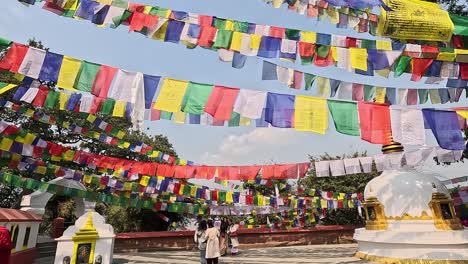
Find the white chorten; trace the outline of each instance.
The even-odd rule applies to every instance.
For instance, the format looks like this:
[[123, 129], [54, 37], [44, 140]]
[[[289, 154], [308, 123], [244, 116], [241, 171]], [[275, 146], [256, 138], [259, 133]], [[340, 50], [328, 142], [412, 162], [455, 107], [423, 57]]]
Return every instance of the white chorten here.
[[385, 171], [379, 176], [370, 181], [366, 186], [364, 194], [365, 200], [364, 204], [366, 216], [366, 228], [357, 229], [353, 237], [358, 243], [358, 249], [357, 256], [370, 261], [382, 263], [426, 263], [437, 264], [442, 263], [446, 264], [453, 263], [459, 264], [468, 263], [468, 230], [463, 228], [455, 214], [452, 200], [446, 187], [436, 178], [436, 174], [414, 169], [405, 169]]

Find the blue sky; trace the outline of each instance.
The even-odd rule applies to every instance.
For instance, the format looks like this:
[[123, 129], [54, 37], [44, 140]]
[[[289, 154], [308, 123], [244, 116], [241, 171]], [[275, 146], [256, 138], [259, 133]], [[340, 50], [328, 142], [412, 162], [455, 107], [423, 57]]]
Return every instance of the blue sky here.
[[[23, 43], [32, 37], [42, 41], [52, 51], [78, 58], [122, 68], [129, 70], [199, 82], [282, 93], [314, 95], [309, 92], [289, 90], [277, 82], [261, 81], [261, 61], [250, 57], [242, 70], [231, 68], [230, 63], [219, 62], [217, 53], [199, 48], [191, 50], [179, 45], [150, 40], [139, 34], [127, 32], [127, 26], [116, 29], [94, 27], [89, 21], [81, 21], [61, 17], [40, 8], [42, 4], [32, 7], [26, 7], [15, 0], [2, 1], [2, 16], [0, 16], [0, 36]], [[367, 143], [358, 138], [337, 134], [332, 123], [326, 135], [321, 135], [287, 129], [244, 127], [235, 128], [194, 125], [181, 125], [166, 121], [146, 122], [147, 134], [165, 134], [174, 146], [179, 156], [196, 162], [212, 165], [229, 165], [301, 162], [308, 161], [308, 154], [317, 155], [326, 152], [333, 154], [342, 154], [366, 150], [371, 154], [378, 154], [381, 146]], [[161, 6], [178, 10], [271, 25], [328, 33], [360, 37], [371, 37], [367, 34], [356, 33], [352, 30], [338, 29], [326, 22], [319, 22], [283, 8], [275, 9], [259, 0], [165, 0], [155, 1], [139, 0], [140, 3]], [[381, 77], [358, 76], [333, 68], [294, 65], [297, 69], [327, 77], [342, 78], [348, 81], [356, 81], [385, 86], [411, 88], [425, 86], [421, 83], [408, 82], [408, 76], [395, 80], [388, 80]], [[435, 169], [453, 177], [463, 175], [468, 167], [463, 164], [446, 168], [436, 167]], [[276, 59], [275, 63], [292, 66]], [[454, 105], [467, 105], [465, 101]], [[434, 167], [432, 163], [427, 166]], [[448, 104], [442, 107], [452, 106]]]

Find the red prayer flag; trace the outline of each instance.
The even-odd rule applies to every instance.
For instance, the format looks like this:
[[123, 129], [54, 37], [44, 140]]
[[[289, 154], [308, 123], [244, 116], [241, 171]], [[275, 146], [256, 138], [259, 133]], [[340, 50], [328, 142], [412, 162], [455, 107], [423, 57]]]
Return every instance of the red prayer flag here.
[[407, 98], [407, 105], [416, 105], [418, 100], [418, 93], [417, 89], [408, 89]]
[[357, 40], [356, 38], [348, 37], [346, 39], [346, 47], [357, 47]]
[[128, 10], [133, 13], [138, 12], [144, 12], [145, 6], [144, 4], [135, 3], [131, 2], [130, 3], [129, 1]]
[[90, 112], [88, 113], [93, 114], [94, 114], [98, 112], [98, 111], [101, 107], [102, 104], [104, 100], [104, 98], [94, 97], [91, 108], [90, 107]]
[[274, 166], [276, 165], [264, 165], [262, 168], [262, 179], [272, 179], [274, 175]]
[[217, 28], [209, 26], [202, 26], [200, 32], [200, 33], [197, 44], [203, 47], [212, 47], [217, 30]]
[[139, 31], [143, 30], [144, 26], [148, 28], [154, 26], [158, 21], [158, 17], [156, 16], [138, 12], [137, 12], [132, 15], [129, 28], [129, 32], [134, 31]]
[[412, 64], [412, 73], [411, 80], [413, 81], [417, 81], [421, 80], [422, 77], [426, 71], [432, 63], [433, 59], [419, 58], [413, 58], [411, 62]]
[[210, 95], [205, 107], [204, 111], [209, 114], [213, 116], [217, 120], [222, 120], [229, 121], [232, 113], [234, 104], [236, 99], [239, 92], [239, 88], [231, 88], [220, 86], [214, 86], [214, 88]]
[[352, 88], [352, 100], [357, 101], [363, 101], [364, 97], [364, 85], [362, 84], [353, 83]]
[[14, 42], [4, 57], [0, 62], [0, 69], [9, 70], [10, 72], [17, 73], [22, 62], [29, 48], [29, 46], [20, 44], [15, 42]]
[[285, 28], [283, 28], [271, 26], [270, 29], [269, 36], [272, 37], [277, 38], [284, 39], [285, 35]]
[[385, 104], [378, 104], [366, 102], [358, 102], [359, 120], [360, 118], [361, 137], [362, 139], [371, 143], [378, 144], [391, 144], [391, 132], [390, 113], [389, 106]]
[[332, 53], [332, 49], [330, 49], [328, 54], [325, 58], [317, 56], [314, 57], [314, 65], [321, 67], [324, 67], [333, 65], [335, 63], [333, 57]]
[[112, 67], [105, 65], [101, 65], [95, 79], [93, 84], [91, 93], [96, 96], [103, 98], [107, 98], [107, 95], [111, 84], [115, 74], [117, 72], [117, 68]]
[[41, 86], [32, 104], [34, 106], [38, 107], [42, 107], [45, 101], [49, 91], [48, 90], [48, 89], [43, 86]]
[[202, 27], [211, 27], [213, 19], [213, 17], [212, 16], [200, 15], [199, 14], [198, 19], [199, 25]]
[[303, 76], [303, 72], [297, 71], [295, 69], [293, 77], [294, 76], [292, 88], [297, 89], [301, 89], [302, 85]]
[[468, 80], [468, 63], [460, 63], [460, 73], [461, 79], [466, 80]]
[[296, 179], [298, 174], [298, 168], [297, 164], [284, 164], [282, 165], [275, 165], [274, 170], [274, 178], [277, 179]]
[[240, 169], [240, 180], [254, 180], [258, 174], [261, 168], [261, 166], [241, 166]]
[[315, 45], [311, 43], [303, 42], [298, 42], [299, 55], [303, 57], [309, 57], [313, 56], [313, 55], [315, 51]]

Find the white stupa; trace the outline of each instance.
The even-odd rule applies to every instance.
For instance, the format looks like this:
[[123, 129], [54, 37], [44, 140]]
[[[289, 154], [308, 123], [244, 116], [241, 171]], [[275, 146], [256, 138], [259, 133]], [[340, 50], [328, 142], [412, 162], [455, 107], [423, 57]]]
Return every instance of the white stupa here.
[[[385, 171], [379, 176], [370, 181], [366, 186], [364, 194], [365, 200], [363, 204], [366, 217], [366, 227], [357, 229], [353, 237], [358, 243], [358, 251], [356, 255], [360, 258], [379, 263], [418, 263], [445, 264], [454, 263], [459, 264], [468, 263], [468, 230], [463, 228], [455, 214], [453, 202], [447, 189], [435, 176], [440, 176], [420, 169], [403, 168], [398, 170]], [[401, 144], [397, 149], [402, 150]]]

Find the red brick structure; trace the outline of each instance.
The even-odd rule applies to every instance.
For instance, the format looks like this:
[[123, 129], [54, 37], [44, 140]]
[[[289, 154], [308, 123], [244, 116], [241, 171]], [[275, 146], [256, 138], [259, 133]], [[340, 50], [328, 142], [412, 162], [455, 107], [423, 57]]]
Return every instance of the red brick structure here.
[[[254, 229], [239, 229], [238, 235], [241, 248], [287, 246], [296, 245], [330, 244], [353, 243], [352, 239], [356, 226], [320, 226], [312, 229], [297, 229], [272, 231], [268, 228]], [[117, 234], [115, 242], [114, 252], [133, 252], [163, 249], [184, 249], [189, 250], [195, 247], [193, 240], [194, 231], [173, 231], [171, 232], [151, 232], [123, 233]]]

